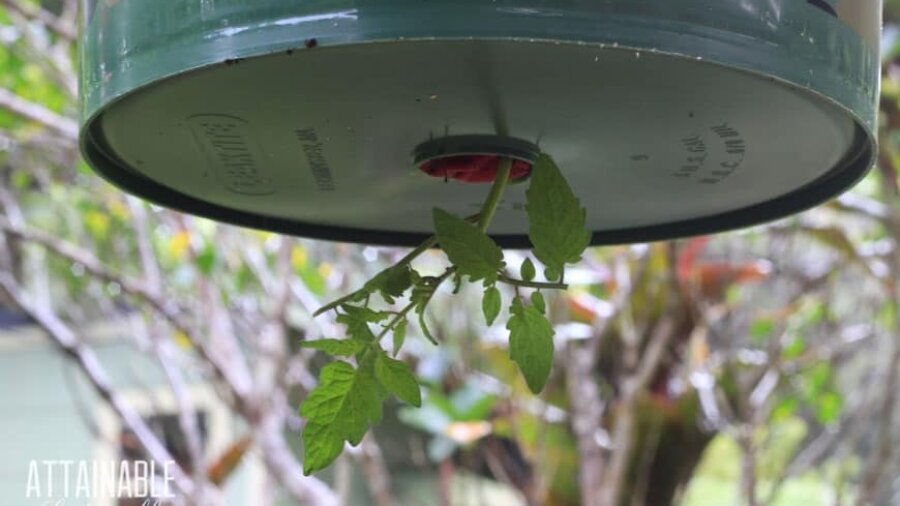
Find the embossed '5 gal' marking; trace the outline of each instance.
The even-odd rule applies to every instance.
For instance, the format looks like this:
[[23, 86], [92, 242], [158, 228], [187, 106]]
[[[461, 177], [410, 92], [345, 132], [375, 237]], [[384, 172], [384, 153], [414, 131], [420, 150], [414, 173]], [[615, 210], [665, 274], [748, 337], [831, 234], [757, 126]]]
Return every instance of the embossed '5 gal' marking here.
[[318, 135], [314, 129], [310, 128], [296, 130], [296, 134], [298, 141], [300, 141], [303, 153], [307, 160], [309, 168], [317, 189], [320, 191], [330, 192], [336, 190], [336, 186], [331, 169], [325, 156], [325, 147], [324, 143], [320, 141]]
[[275, 192], [274, 181], [261, 163], [264, 159], [250, 129], [247, 121], [233, 116], [214, 114], [205, 114], [188, 117], [187, 121], [198, 145], [205, 153], [209, 166], [216, 172], [221, 182], [229, 192], [245, 195], [267, 195]]

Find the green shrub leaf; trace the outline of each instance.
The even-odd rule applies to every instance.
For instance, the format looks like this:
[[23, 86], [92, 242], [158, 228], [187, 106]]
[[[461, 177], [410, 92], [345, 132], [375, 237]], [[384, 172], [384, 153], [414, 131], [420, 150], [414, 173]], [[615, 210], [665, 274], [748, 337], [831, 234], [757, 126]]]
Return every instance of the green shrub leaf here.
[[333, 356], [341, 356], [348, 357], [353, 356], [362, 351], [366, 348], [368, 343], [353, 339], [342, 340], [336, 339], [320, 339], [313, 341], [304, 341], [299, 345], [303, 348], [314, 349]]
[[532, 305], [542, 314], [546, 313], [546, 304], [543, 295], [538, 291], [534, 291], [530, 297]]
[[379, 273], [375, 277], [365, 284], [364, 290], [370, 293], [378, 292], [387, 303], [394, 304], [394, 298], [402, 296], [412, 285], [413, 281], [411, 268], [406, 264], [400, 264], [384, 270]]
[[416, 407], [421, 407], [421, 395], [419, 385], [407, 364], [401, 361], [392, 359], [383, 353], [379, 353], [376, 358], [374, 370], [376, 378], [383, 387], [389, 392], [405, 402]]
[[548, 380], [552, 365], [554, 352], [553, 339], [554, 332], [551, 324], [544, 315], [532, 306], [524, 306], [519, 299], [515, 299], [511, 308], [511, 317], [507, 324], [510, 335], [509, 347], [510, 351], [510, 358], [517, 363], [531, 391], [538, 394], [543, 388]]
[[348, 334], [351, 338], [365, 342], [374, 340], [374, 335], [369, 327], [369, 323], [378, 323], [388, 318], [390, 314], [383, 312], [375, 311], [365, 307], [360, 307], [349, 305], [342, 305], [340, 309], [344, 312], [336, 317], [336, 322], [346, 325]]
[[497, 279], [498, 273], [503, 264], [503, 255], [501, 249], [483, 232], [477, 227], [451, 214], [436, 208], [433, 212], [434, 225], [439, 244], [457, 270], [459, 274], [469, 276], [471, 281], [477, 281], [485, 278], [489, 284]]
[[526, 258], [521, 265], [520, 271], [520, 275], [522, 279], [529, 282], [533, 281], [536, 275], [536, 270], [534, 264], [530, 258]]
[[409, 320], [403, 319], [394, 327], [393, 334], [393, 355], [396, 356], [404, 345], [405, 341], [408, 323]]
[[364, 360], [358, 369], [343, 361], [333, 362], [324, 367], [321, 372], [318, 386], [308, 396], [301, 407], [300, 414], [308, 420], [303, 432], [304, 448], [304, 473], [308, 475], [326, 467], [340, 454], [344, 441], [357, 445], [371, 424], [377, 423], [381, 419], [383, 396], [377, 387], [372, 369], [371, 360]]
[[541, 154], [534, 167], [530, 185], [526, 193], [527, 202], [526, 206], [529, 222], [529, 238], [534, 247], [534, 255], [546, 265], [549, 281], [556, 281], [562, 274], [565, 264], [578, 262], [589, 243], [591, 235], [586, 228], [586, 211], [551, 158]]
[[501, 294], [498, 288], [491, 286], [485, 290], [482, 301], [482, 306], [483, 312], [487, 325], [492, 325], [499, 314], [501, 308], [502, 302]]

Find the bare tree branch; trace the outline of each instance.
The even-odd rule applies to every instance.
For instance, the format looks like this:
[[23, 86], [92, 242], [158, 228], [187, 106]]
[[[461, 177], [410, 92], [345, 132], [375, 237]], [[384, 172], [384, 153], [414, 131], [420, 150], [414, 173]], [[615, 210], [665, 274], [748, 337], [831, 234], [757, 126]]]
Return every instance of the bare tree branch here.
[[41, 124], [48, 128], [53, 130], [60, 134], [73, 143], [77, 142], [78, 138], [78, 123], [43, 106], [25, 99], [5, 88], [0, 88], [0, 107], [12, 113], [27, 119]]
[[[599, 442], [605, 431], [602, 426], [604, 406], [596, 376], [596, 361], [591, 353], [586, 353], [583, 346], [579, 346], [576, 341], [568, 341], [566, 349], [567, 353], [566, 382], [571, 411], [571, 426], [577, 441], [579, 464], [578, 468], [580, 493], [583, 506], [598, 506], [605, 467], [604, 447]], [[599, 335], [591, 339], [600, 339]]]
[[[13, 224], [6, 217], [0, 217], [0, 229], [11, 235], [43, 246], [58, 255], [84, 266], [86, 271], [100, 279], [120, 284], [123, 292], [131, 295], [148, 304], [178, 330], [182, 331], [191, 341], [203, 361], [211, 366], [228, 389], [234, 403], [234, 407], [251, 425], [258, 426], [265, 418], [259, 403], [251, 402], [250, 386], [239, 387], [240, 382], [232, 381], [234, 369], [228, 368], [215, 359], [205, 343], [192, 337], [192, 333], [188, 326], [181, 318], [178, 311], [173, 309], [170, 304], [155, 296], [145, 284], [110, 270], [91, 254], [40, 230], [24, 228]], [[314, 478], [304, 478], [299, 464], [291, 453], [278, 429], [279, 435], [259, 434], [257, 442], [275, 453], [269, 455], [264, 452], [263, 461], [278, 481], [284, 485], [295, 498], [314, 505], [329, 504], [330, 492], [326, 486]], [[209, 319], [212, 323], [227, 320], [227, 313], [220, 307], [218, 316], [212, 315]], [[270, 395], [262, 395], [263, 399], [270, 400]]]
[[363, 439], [357, 451], [353, 451], [352, 454], [360, 465], [367, 482], [370, 492], [377, 506], [393, 506], [397, 504], [391, 489], [391, 479], [379, 445], [374, 435], [370, 432]]
[[645, 390], [662, 360], [675, 331], [675, 324], [670, 315], [658, 323], [651, 336], [646, 350], [640, 359], [637, 369], [623, 380], [621, 397], [617, 411], [618, 415], [613, 432], [612, 441], [612, 453], [601, 493], [601, 506], [616, 506], [618, 502], [633, 445], [635, 425], [635, 405], [641, 392]]
[[[137, 412], [123, 400], [119, 396], [115, 391], [99, 360], [92, 350], [66, 325], [47, 308], [34, 305], [27, 299], [21, 288], [8, 272], [0, 272], [0, 284], [11, 299], [39, 325], [65, 354], [76, 362], [97, 393], [120, 418], [125, 426], [133, 432], [150, 457], [161, 464], [174, 462], [174, 459]], [[178, 489], [189, 498], [193, 494], [194, 484], [181, 468], [176, 466], [173, 470], [174, 482]]]
[[8, 234], [29, 242], [41, 245], [57, 255], [83, 266], [88, 273], [101, 280], [118, 284], [123, 292], [147, 304], [156, 312], [165, 318], [172, 327], [190, 339], [194, 347], [205, 363], [211, 366], [216, 376], [223, 380], [233, 398], [233, 402], [239, 405], [246, 405], [249, 394], [249, 388], [246, 382], [235, 378], [236, 370], [222, 365], [207, 343], [195, 337], [192, 328], [181, 316], [181, 310], [171, 300], [166, 300], [153, 294], [145, 284], [110, 269], [89, 252], [40, 230], [15, 225], [7, 218], [0, 216], [0, 229]]
[[[181, 430], [185, 437], [190, 468], [193, 473], [193, 480], [197, 485], [196, 490], [204, 490], [210, 486], [207, 479], [202, 440], [197, 413], [190, 401], [186, 382], [180, 369], [175, 366], [175, 354], [170, 341], [166, 339], [164, 328], [154, 318], [146, 322], [152, 348], [158, 363], [162, 369], [178, 406], [178, 419]], [[149, 235], [145, 205], [132, 198], [127, 198], [133, 219], [141, 265], [148, 292], [156, 298], [162, 297], [162, 280], [159, 266], [153, 253]]]
[[755, 426], [749, 422], [741, 425], [738, 430], [738, 442], [741, 449], [741, 481], [740, 485], [743, 498], [743, 503], [747, 506], [758, 506], [757, 493], [756, 446], [753, 440], [755, 432]]
[[[900, 345], [897, 341], [896, 336], [892, 336], [888, 361], [885, 365], [883, 387], [880, 404], [876, 414], [878, 420], [874, 444], [874, 455], [870, 455], [863, 477], [858, 496], [857, 505], [864, 506], [875, 502], [879, 486], [884, 477], [886, 466], [894, 452], [893, 430], [896, 413], [895, 407], [898, 395], [898, 387], [900, 387]], [[895, 296], [893, 300], [895, 315], [900, 308], [899, 299]]]
[[316, 478], [304, 476], [302, 468], [292, 452], [284, 438], [284, 410], [272, 408], [253, 424], [255, 441], [260, 450], [260, 456], [268, 470], [293, 498], [301, 504], [312, 506], [338, 506], [338, 499], [334, 492], [325, 484]]
[[[27, 19], [38, 22], [69, 42], [73, 42], [77, 41], [77, 32], [74, 24], [68, 23], [49, 12], [37, 6], [29, 5], [17, 0], [2, 0], [2, 5], [24, 17]], [[66, 18], [72, 19], [70, 16]]]

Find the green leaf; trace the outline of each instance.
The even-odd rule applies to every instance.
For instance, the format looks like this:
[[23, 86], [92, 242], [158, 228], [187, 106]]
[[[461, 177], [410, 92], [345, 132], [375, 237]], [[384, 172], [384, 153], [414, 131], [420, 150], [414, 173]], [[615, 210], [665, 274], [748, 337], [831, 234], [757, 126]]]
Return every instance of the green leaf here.
[[510, 358], [517, 363], [524, 376], [531, 391], [538, 394], [543, 388], [548, 380], [552, 365], [554, 352], [553, 339], [554, 330], [547, 318], [533, 306], [524, 306], [518, 298], [513, 301], [511, 309], [511, 316], [507, 324], [510, 335], [509, 347], [510, 351]]
[[337, 426], [333, 424], [308, 421], [303, 429], [304, 453], [304, 474], [308, 476], [313, 473], [326, 468], [340, 455], [344, 447], [345, 440], [341, 435]]
[[482, 306], [483, 312], [487, 325], [489, 326], [493, 324], [499, 314], [502, 303], [502, 298], [499, 289], [492, 285], [485, 290], [482, 301]]
[[342, 321], [341, 315], [336, 319], [340, 323], [344, 323], [347, 327], [347, 333], [352, 339], [367, 342], [375, 339], [374, 335], [366, 322], [364, 321], [349, 319], [345, 319]]
[[431, 333], [427, 325], [425, 318], [425, 313], [427, 306], [434, 294], [436, 286], [432, 283], [434, 278], [425, 277], [419, 279], [413, 289], [411, 299], [415, 304], [415, 310], [418, 316], [418, 321], [424, 336], [433, 344], [437, 345], [437, 342]]
[[562, 275], [564, 264], [578, 262], [589, 243], [592, 234], [586, 229], [586, 211], [551, 158], [546, 155], [541, 155], [534, 166], [530, 184], [526, 194], [526, 207], [529, 220], [529, 238], [534, 247], [534, 254], [546, 266], [550, 281], [555, 281]]
[[835, 423], [840, 419], [843, 406], [843, 400], [837, 392], [833, 391], [827, 391], [818, 396], [815, 403], [817, 420], [824, 425], [829, 425]]
[[405, 341], [408, 323], [409, 320], [403, 319], [394, 327], [393, 334], [393, 355], [396, 356], [404, 345]]
[[304, 341], [299, 345], [303, 348], [314, 349], [333, 356], [353, 356], [362, 351], [367, 347], [367, 343], [362, 341], [351, 339], [347, 340], [329, 339], [321, 339], [313, 341]]
[[546, 304], [543, 295], [538, 291], [534, 291], [531, 295], [530, 299], [533, 306], [543, 315], [546, 311]]
[[753, 322], [750, 327], [750, 336], [754, 343], [762, 343], [773, 334], [776, 326], [774, 321], [769, 318], [762, 318]]
[[379, 391], [373, 374], [372, 359], [363, 361], [358, 369], [354, 369], [350, 364], [340, 361], [330, 363], [322, 369], [318, 387], [311, 392], [303, 403], [300, 412], [307, 422], [303, 432], [304, 450], [304, 475], [326, 468], [340, 454], [344, 441], [357, 445], [371, 424], [377, 423], [381, 419], [383, 397]]
[[804, 338], [798, 335], [793, 338], [784, 348], [782, 352], [782, 358], [785, 360], [793, 360], [798, 358], [804, 354], [807, 348]]
[[216, 264], [217, 259], [216, 250], [211, 244], [207, 244], [203, 249], [196, 257], [197, 266], [202, 273], [207, 276], [211, 275]]
[[376, 358], [374, 370], [376, 378], [383, 387], [389, 392], [405, 402], [416, 407], [421, 407], [421, 394], [419, 386], [408, 365], [401, 361], [392, 359], [383, 353], [379, 353]]
[[378, 323], [389, 317], [389, 313], [375, 311], [365, 307], [360, 307], [348, 305], [343, 305], [340, 309], [344, 312], [336, 317], [337, 322], [346, 325], [348, 335], [354, 339], [366, 342], [374, 340], [375, 337], [370, 328], [368, 323]]
[[418, 313], [418, 319], [419, 325], [422, 331], [424, 336], [434, 345], [439, 345], [436, 339], [431, 332], [428, 326], [427, 322], [425, 318], [425, 313], [424, 309]]
[[786, 420], [794, 415], [797, 411], [799, 401], [794, 397], [788, 397], [781, 400], [776, 404], [771, 413], [771, 418], [773, 422], [777, 422]]
[[415, 303], [415, 310], [420, 313], [424, 311], [435, 292], [436, 286], [431, 282], [431, 278], [421, 278], [419, 282], [414, 286], [411, 297], [411, 301]]
[[544, 270], [544, 275], [547, 280], [553, 282], [557, 281], [561, 278], [564, 271], [562, 268], [558, 269], [554, 267], [549, 267]]
[[462, 275], [468, 275], [473, 282], [483, 279], [490, 283], [497, 279], [498, 273], [503, 264], [503, 255], [501, 249], [483, 232], [477, 227], [459, 218], [440, 209], [435, 208], [433, 212], [434, 225], [439, 244], [457, 270]]
[[378, 292], [386, 302], [393, 303], [395, 297], [401, 297], [412, 285], [412, 273], [411, 268], [406, 264], [401, 265], [397, 265], [382, 271], [367, 283], [363, 288], [369, 293], [373, 293]]
[[361, 321], [369, 323], [378, 323], [383, 321], [391, 315], [387, 312], [377, 311], [373, 310], [367, 307], [361, 307], [349, 305], [344, 305], [340, 307], [345, 312], [345, 319], [351, 319], [357, 321]]
[[825, 362], [820, 362], [813, 366], [803, 373], [804, 378], [808, 384], [808, 389], [811, 395], [815, 396], [824, 391], [831, 381], [833, 376], [833, 372], [830, 364]]
[[534, 264], [531, 259], [526, 257], [526, 258], [521, 265], [520, 271], [520, 275], [523, 280], [529, 282], [533, 281], [536, 275], [536, 270]]

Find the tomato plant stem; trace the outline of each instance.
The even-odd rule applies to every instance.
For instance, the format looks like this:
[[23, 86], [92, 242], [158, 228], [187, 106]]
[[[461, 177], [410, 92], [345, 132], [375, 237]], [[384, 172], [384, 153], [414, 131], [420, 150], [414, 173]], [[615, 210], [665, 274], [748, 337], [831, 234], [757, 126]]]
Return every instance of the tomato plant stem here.
[[503, 158], [500, 162], [494, 182], [490, 192], [479, 214], [479, 219], [478, 224], [482, 231], [486, 232], [502, 200], [503, 195], [508, 185], [513, 163], [513, 160], [509, 158]]
[[547, 282], [527, 281], [513, 278], [502, 274], [498, 279], [503, 283], [517, 287], [539, 289], [547, 289], [564, 290], [568, 289], [568, 285], [564, 283], [555, 283]]
[[[496, 177], [487, 199], [478, 215], [467, 217], [465, 221], [476, 222], [482, 231], [486, 231], [494, 216], [507, 186], [513, 163], [512, 159], [504, 158], [500, 163]], [[437, 236], [431, 236], [401, 259], [394, 267], [406, 265], [410, 263], [429, 249], [437, 245]], [[313, 316], [318, 316], [330, 310], [335, 309], [344, 304], [351, 302], [360, 297], [362, 290], [357, 290], [330, 303], [318, 309]]]

